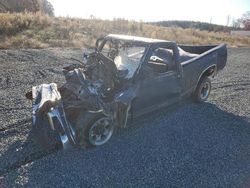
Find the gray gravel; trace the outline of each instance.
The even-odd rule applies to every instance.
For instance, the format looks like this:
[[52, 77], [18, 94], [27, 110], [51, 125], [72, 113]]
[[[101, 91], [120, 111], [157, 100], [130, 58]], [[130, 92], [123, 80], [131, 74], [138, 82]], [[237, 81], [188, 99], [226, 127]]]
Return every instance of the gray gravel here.
[[[226, 67], [213, 81], [213, 90], [207, 103], [197, 104], [186, 101], [172, 108], [160, 110], [142, 118], [126, 129], [118, 132], [109, 143], [101, 147], [87, 150], [75, 149], [68, 151], [58, 151], [48, 154], [44, 154], [33, 141], [33, 137], [30, 131], [31, 126], [30, 119], [30, 102], [26, 101], [23, 95], [32, 85], [55, 80], [62, 81], [62, 77], [59, 73], [60, 68], [70, 62], [66, 59], [73, 55], [80, 58], [81, 54], [79, 50], [50, 50], [9, 51], [14, 54], [12, 58], [6, 57], [0, 51], [0, 65], [1, 79], [0, 92], [1, 96], [0, 107], [0, 187], [130, 187], [250, 187], [250, 54], [250, 49], [242, 48], [240, 49], [229, 49], [229, 59]], [[25, 58], [27, 53], [32, 54], [33, 59], [19, 60], [20, 57]], [[7, 83], [7, 77], [14, 71], [15, 76], [10, 77]], [[60, 60], [62, 53], [66, 61]], [[37, 73], [39, 69], [43, 74]], [[32, 71], [32, 76], [28, 73]], [[17, 87], [13, 87], [16, 83]]]

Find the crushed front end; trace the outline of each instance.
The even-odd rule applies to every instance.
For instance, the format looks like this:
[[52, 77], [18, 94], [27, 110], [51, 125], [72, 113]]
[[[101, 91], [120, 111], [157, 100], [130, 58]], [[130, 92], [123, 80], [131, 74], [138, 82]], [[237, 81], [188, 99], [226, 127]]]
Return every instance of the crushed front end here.
[[[101, 45], [105, 51], [97, 48], [96, 51], [89, 54], [85, 57], [87, 61], [81, 64], [64, 67], [63, 72], [66, 82], [58, 88], [56, 83], [38, 85], [32, 88], [32, 92], [27, 97], [33, 100], [33, 105], [32, 115], [33, 123], [33, 128], [37, 130], [38, 134], [46, 127], [60, 137], [60, 141], [65, 149], [73, 145], [81, 143], [82, 138], [87, 145], [91, 145], [90, 140], [96, 139], [98, 143], [105, 143], [106, 139], [102, 142], [97, 140], [107, 135], [108, 140], [113, 132], [114, 127], [126, 127], [129, 112], [131, 109], [131, 102], [136, 98], [138, 85], [137, 83], [131, 81], [140, 64], [140, 60], [144, 54], [145, 48], [141, 44], [137, 46], [130, 42], [115, 40], [110, 40], [108, 46], [108, 51], [105, 47], [106, 40]], [[96, 127], [91, 127], [90, 122], [97, 127], [101, 127], [99, 131]], [[48, 137], [45, 137], [47, 144], [50, 142]], [[109, 121], [112, 126], [106, 125]], [[112, 132], [106, 134], [107, 130]], [[95, 141], [91, 144], [95, 146]]]
[[[37, 130], [38, 134], [41, 134], [41, 130], [45, 131], [44, 135], [49, 131], [44, 129], [48, 128], [56, 133], [59, 137], [63, 147], [65, 149], [69, 148], [71, 145], [76, 143], [75, 138], [75, 132], [69, 121], [67, 120], [64, 109], [61, 96], [59, 92], [55, 83], [49, 84], [42, 84], [38, 86], [33, 87], [32, 90], [33, 107], [32, 108], [32, 122], [35, 130]], [[52, 143], [48, 143], [50, 139], [46, 136], [42, 140], [44, 144], [46, 141], [48, 146]], [[46, 139], [48, 140], [43, 140]]]

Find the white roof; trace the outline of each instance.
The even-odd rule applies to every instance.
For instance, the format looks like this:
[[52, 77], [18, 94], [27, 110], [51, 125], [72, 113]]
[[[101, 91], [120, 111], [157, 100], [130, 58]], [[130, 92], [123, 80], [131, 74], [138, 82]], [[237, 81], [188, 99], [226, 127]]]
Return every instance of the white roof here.
[[126, 35], [110, 34], [105, 37], [109, 38], [113, 38], [121, 40], [135, 41], [142, 42], [150, 43], [159, 42], [169, 42], [165, 40], [164, 40], [149, 38], [134, 36]]

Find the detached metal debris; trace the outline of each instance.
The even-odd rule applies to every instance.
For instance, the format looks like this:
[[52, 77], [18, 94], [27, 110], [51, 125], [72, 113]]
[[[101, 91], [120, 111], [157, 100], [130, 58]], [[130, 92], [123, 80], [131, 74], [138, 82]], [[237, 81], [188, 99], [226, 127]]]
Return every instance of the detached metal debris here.
[[[85, 147], [102, 145], [110, 139], [115, 129], [119, 127], [126, 127], [129, 120], [161, 107], [170, 105], [181, 99], [192, 95], [199, 102], [205, 101], [208, 97], [211, 89], [211, 83], [208, 77], [214, 76], [219, 70], [223, 69], [226, 63], [227, 52], [226, 45], [212, 46], [178, 46], [175, 42], [122, 35], [109, 35], [96, 41], [96, 51], [85, 55], [86, 62], [78, 65], [72, 65], [64, 67], [63, 71], [66, 81], [59, 89], [55, 83], [38, 85], [32, 88], [32, 92], [26, 94], [27, 98], [33, 99], [33, 109], [32, 113], [34, 129], [43, 136], [43, 142], [48, 145], [50, 144], [50, 138], [58, 135], [64, 148], [77, 144]], [[53, 135], [48, 134], [49, 130], [53, 130]]]

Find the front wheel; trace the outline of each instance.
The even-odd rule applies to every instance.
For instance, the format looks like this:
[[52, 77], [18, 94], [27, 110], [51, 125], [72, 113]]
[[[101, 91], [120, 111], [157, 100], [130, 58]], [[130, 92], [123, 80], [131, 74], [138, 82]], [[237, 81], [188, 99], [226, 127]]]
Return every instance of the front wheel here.
[[208, 77], [205, 77], [201, 78], [194, 93], [194, 100], [197, 102], [202, 102], [206, 101], [209, 96], [211, 89], [211, 82], [209, 78]]
[[78, 118], [76, 125], [77, 132], [76, 133], [77, 137], [77, 141], [80, 146], [89, 147], [93, 147], [102, 145], [108, 142], [112, 136], [114, 131], [114, 124], [112, 120], [101, 112], [86, 112], [86, 114]]

